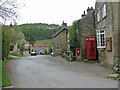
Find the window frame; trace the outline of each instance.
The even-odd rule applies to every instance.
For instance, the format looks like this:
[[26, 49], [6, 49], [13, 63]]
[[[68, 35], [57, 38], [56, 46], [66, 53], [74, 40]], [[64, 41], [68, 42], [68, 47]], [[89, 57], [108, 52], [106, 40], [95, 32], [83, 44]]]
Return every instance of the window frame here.
[[97, 15], [97, 20], [99, 23], [101, 19], [100, 14], [101, 13], [100, 10], [98, 10]]
[[[105, 29], [99, 29], [101, 30], [96, 30], [96, 34], [97, 36], [96, 35], [97, 39], [97, 48], [106, 48], [106, 42]], [[103, 35], [104, 35], [104, 38], [100, 36]], [[100, 40], [103, 39], [105, 40]], [[103, 32], [102, 33], [102, 31], [103, 31]]]
[[102, 14], [103, 18], [105, 18], [107, 14], [106, 3], [105, 3], [102, 8]]

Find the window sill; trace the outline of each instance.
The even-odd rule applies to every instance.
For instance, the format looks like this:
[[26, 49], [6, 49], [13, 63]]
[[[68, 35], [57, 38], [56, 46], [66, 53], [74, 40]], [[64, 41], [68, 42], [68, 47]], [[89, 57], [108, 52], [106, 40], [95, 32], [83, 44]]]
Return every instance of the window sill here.
[[98, 47], [96, 48], [101, 50], [101, 51], [106, 49], [106, 47]]
[[107, 47], [103, 46], [105, 47], [96, 47], [99, 49], [105, 49]]

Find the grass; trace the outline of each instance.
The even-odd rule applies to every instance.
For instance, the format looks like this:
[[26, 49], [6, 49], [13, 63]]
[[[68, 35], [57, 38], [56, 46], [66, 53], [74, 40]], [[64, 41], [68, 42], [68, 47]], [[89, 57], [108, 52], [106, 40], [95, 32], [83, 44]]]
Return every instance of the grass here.
[[10, 55], [14, 56], [23, 57], [24, 55], [19, 54], [15, 53], [11, 53]]
[[6, 73], [5, 67], [8, 62], [9, 61], [13, 59], [11, 56], [10, 58], [4, 61], [2, 61], [2, 87], [12, 86], [11, 85], [11, 83], [9, 79], [7, 74]]
[[40, 40], [36, 41], [36, 43], [46, 43], [46, 41], [47, 40], [47, 44], [49, 49], [53, 46], [52, 45], [53, 40], [52, 39], [46, 39], [46, 40]]

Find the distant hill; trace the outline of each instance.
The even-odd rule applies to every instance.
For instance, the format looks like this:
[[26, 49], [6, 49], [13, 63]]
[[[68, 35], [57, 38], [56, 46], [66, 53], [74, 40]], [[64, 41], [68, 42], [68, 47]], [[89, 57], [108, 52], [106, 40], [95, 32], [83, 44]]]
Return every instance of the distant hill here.
[[36, 23], [34, 24], [27, 24], [19, 25], [22, 32], [24, 33], [25, 37], [26, 40], [33, 44], [38, 40], [41, 40], [52, 39], [52, 37], [57, 31], [61, 29], [62, 28], [58, 25], [52, 24]]

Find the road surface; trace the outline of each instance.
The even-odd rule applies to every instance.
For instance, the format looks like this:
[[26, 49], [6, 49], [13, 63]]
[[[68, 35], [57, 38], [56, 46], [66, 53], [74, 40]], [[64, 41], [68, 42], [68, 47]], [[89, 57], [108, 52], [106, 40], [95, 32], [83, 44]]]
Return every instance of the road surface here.
[[98, 64], [89, 64], [77, 62], [69, 62], [59, 57], [45, 56], [28, 56], [24, 57], [20, 57], [8, 62], [7, 67], [6, 65], [7, 72], [11, 81], [12, 85], [16, 88], [117, 88], [118, 86], [118, 82], [116, 81], [111, 79], [105, 78], [107, 74], [111, 73], [111, 72]]

